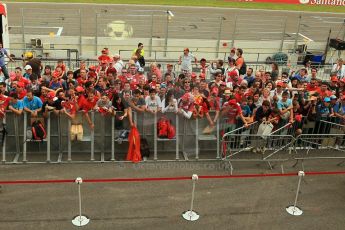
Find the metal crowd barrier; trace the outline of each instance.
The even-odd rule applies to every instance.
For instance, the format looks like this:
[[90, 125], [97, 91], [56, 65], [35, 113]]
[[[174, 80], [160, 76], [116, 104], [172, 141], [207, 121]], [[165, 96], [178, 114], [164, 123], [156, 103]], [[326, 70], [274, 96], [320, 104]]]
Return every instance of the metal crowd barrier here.
[[[115, 116], [103, 116], [97, 112], [89, 112], [91, 120], [96, 126], [92, 131], [85, 122], [82, 123], [83, 127], [83, 139], [80, 141], [71, 141], [70, 134], [71, 121], [63, 114], [59, 114], [49, 113], [44, 120], [47, 136], [44, 140], [40, 141], [27, 139], [27, 130], [30, 126], [30, 116], [26, 113], [20, 116], [7, 112], [6, 117], [7, 127], [8, 133], [2, 146], [2, 163], [55, 163], [76, 162], [80, 163], [89, 162], [105, 162], [124, 161], [128, 149], [126, 144], [129, 139], [123, 139], [121, 144], [117, 143], [120, 130], [115, 129]], [[207, 119], [187, 119], [174, 113], [168, 113], [163, 115], [169, 118], [176, 129], [176, 137], [172, 139], [158, 138], [157, 133], [157, 123], [159, 119], [163, 114], [159, 113], [154, 115], [147, 113], [133, 113], [133, 118], [141, 136], [147, 138], [152, 155], [148, 160], [158, 161], [165, 160], [174, 161], [183, 159], [184, 160], [213, 160], [220, 159], [219, 144], [220, 140], [219, 135], [219, 122], [215, 131], [209, 135], [201, 135], [201, 129], [207, 125]], [[124, 119], [124, 129], [130, 129], [127, 119]], [[201, 151], [207, 151], [208, 155], [201, 154]], [[172, 152], [176, 153], [174, 155], [164, 154]]]
[[[345, 156], [339, 156], [334, 154], [345, 152], [345, 126], [331, 121], [325, 120], [318, 121], [317, 127], [304, 127], [301, 135], [295, 135], [296, 127], [292, 124], [283, 124], [269, 135], [263, 136], [257, 134], [259, 124], [255, 122], [246, 127], [236, 127], [236, 125], [229, 125], [226, 119], [222, 118], [218, 119], [215, 130], [210, 134], [202, 134], [202, 129], [208, 125], [206, 118], [198, 119], [187, 119], [174, 113], [161, 114], [133, 113], [133, 118], [141, 136], [147, 139], [152, 154], [148, 160], [155, 161], [222, 160], [229, 163], [232, 171], [232, 162], [241, 161], [254, 161], [265, 162], [272, 168], [270, 162], [283, 162], [287, 160], [295, 153], [294, 159], [298, 160], [327, 158], [334, 159], [345, 159]], [[94, 162], [124, 162], [127, 151], [127, 139], [122, 140], [122, 143], [118, 143], [118, 136], [121, 131], [115, 128], [115, 116], [103, 116], [96, 112], [89, 112], [90, 117], [96, 128], [92, 131], [84, 121], [83, 123], [83, 139], [79, 141], [71, 141], [70, 136], [71, 121], [63, 114], [58, 115], [51, 113], [45, 119], [45, 125], [48, 137], [42, 141], [27, 140], [27, 129], [30, 125], [30, 116], [26, 113], [20, 116], [8, 112], [3, 121], [6, 125], [8, 133], [2, 144], [2, 163], [54, 163], [77, 162], [83, 163]], [[163, 115], [169, 118], [176, 129], [176, 137], [172, 139], [158, 138], [157, 131], [157, 123], [159, 119]], [[128, 120], [124, 119], [123, 129], [129, 129]], [[316, 131], [327, 131], [327, 134], [317, 134]], [[255, 152], [260, 154], [254, 154], [249, 152]]]
[[[345, 151], [345, 125], [340, 124], [332, 122], [325, 120], [321, 120], [316, 130], [314, 129], [312, 133], [303, 133], [297, 137], [294, 146], [294, 151], [296, 155], [294, 159], [296, 160], [295, 167], [300, 161], [304, 170], [304, 160], [323, 159], [345, 159], [345, 155], [343, 154]], [[321, 130], [321, 129], [327, 131], [327, 134], [319, 134], [314, 132]], [[338, 164], [344, 163], [344, 160]]]

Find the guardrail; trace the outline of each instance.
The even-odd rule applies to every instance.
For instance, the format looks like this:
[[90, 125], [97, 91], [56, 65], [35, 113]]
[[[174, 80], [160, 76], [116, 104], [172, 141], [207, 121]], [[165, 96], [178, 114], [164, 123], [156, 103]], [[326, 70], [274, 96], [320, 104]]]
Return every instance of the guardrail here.
[[[344, 155], [338, 156], [334, 154], [345, 152], [345, 126], [329, 121], [320, 121], [321, 125], [326, 127], [327, 134], [313, 133], [321, 129], [304, 128], [302, 134], [294, 135], [296, 129], [289, 124], [282, 125], [278, 132], [263, 136], [257, 133], [258, 123], [253, 123], [247, 127], [239, 127], [231, 126], [229, 131], [229, 126], [224, 118], [218, 119], [214, 132], [210, 134], [203, 134], [203, 129], [208, 124], [206, 119], [187, 119], [174, 113], [161, 114], [139, 113], [133, 113], [133, 117], [141, 136], [147, 139], [151, 153], [147, 161], [184, 161], [221, 160], [230, 165], [232, 174], [234, 161], [254, 161], [266, 163], [272, 168], [271, 162], [279, 162], [284, 173], [283, 163], [289, 159], [304, 160], [325, 158], [330, 159], [345, 159]], [[2, 163], [7, 164], [30, 163], [58, 163], [75, 162], [79, 163], [100, 162], [123, 162], [127, 151], [128, 138], [124, 138], [119, 141], [119, 135], [123, 129], [129, 129], [128, 121], [124, 121], [122, 129], [115, 125], [116, 121], [115, 116], [103, 116], [97, 112], [90, 112], [91, 121], [95, 124], [95, 128], [91, 129], [83, 122], [83, 138], [79, 141], [72, 141], [70, 135], [71, 121], [65, 115], [50, 113], [45, 120], [47, 135], [46, 139], [42, 141], [27, 140], [27, 130], [30, 125], [30, 118], [26, 112], [21, 116], [8, 112], [3, 122], [7, 128], [8, 133], [2, 144]], [[173, 139], [159, 138], [157, 132], [158, 128], [157, 124], [159, 119], [163, 115], [168, 118], [176, 129], [176, 135]], [[310, 157], [311, 152], [321, 155]], [[280, 130], [288, 130], [280, 134]], [[81, 111], [78, 115], [82, 115]]]

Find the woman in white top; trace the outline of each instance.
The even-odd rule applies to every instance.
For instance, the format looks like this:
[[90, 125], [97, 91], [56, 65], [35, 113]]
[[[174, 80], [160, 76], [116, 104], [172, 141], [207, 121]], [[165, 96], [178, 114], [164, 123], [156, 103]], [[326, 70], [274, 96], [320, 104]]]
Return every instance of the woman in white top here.
[[162, 112], [164, 113], [168, 112], [172, 112], [177, 113], [178, 110], [177, 101], [174, 97], [174, 94], [172, 90], [169, 90], [166, 95], [165, 99], [163, 99], [162, 104]]
[[341, 79], [345, 77], [345, 66], [343, 60], [344, 59], [339, 58], [341, 59], [338, 59], [337, 63], [333, 65], [332, 72], [337, 72], [337, 76], [340, 80]]

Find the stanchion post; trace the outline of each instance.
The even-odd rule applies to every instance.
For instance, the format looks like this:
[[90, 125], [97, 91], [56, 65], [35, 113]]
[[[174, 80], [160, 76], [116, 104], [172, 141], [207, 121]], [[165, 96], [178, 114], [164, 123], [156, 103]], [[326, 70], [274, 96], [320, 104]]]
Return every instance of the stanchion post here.
[[298, 174], [299, 179], [297, 188], [297, 192], [296, 193], [294, 205], [291, 205], [286, 208], [286, 211], [290, 214], [295, 216], [299, 216], [303, 214], [302, 208], [301, 210], [297, 205], [297, 202], [300, 189], [300, 185], [301, 183], [302, 177], [306, 176], [305, 175], [304, 171], [299, 171]]
[[190, 221], [194, 221], [198, 220], [200, 216], [199, 215], [197, 212], [193, 211], [194, 199], [195, 187], [197, 179], [198, 181], [198, 176], [197, 174], [193, 174], [192, 177], [193, 184], [192, 193], [191, 206], [190, 210], [183, 212], [182, 216], [185, 220]]
[[75, 216], [72, 221], [72, 224], [79, 227], [87, 225], [90, 221], [90, 220], [87, 216], [83, 216], [82, 213], [81, 193], [81, 185], [83, 181], [82, 178], [78, 177], [79, 178], [76, 178], [75, 182], [78, 186], [78, 190], [79, 206], [79, 215]]

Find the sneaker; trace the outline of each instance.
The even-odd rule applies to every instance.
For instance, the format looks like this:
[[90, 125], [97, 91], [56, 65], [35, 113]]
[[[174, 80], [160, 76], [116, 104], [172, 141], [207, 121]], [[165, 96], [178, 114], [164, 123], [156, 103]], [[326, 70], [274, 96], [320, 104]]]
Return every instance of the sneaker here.
[[122, 138], [118, 138], [117, 140], [118, 144], [122, 144], [123, 139]]
[[143, 161], [147, 161], [147, 157], [145, 155], [143, 158]]

